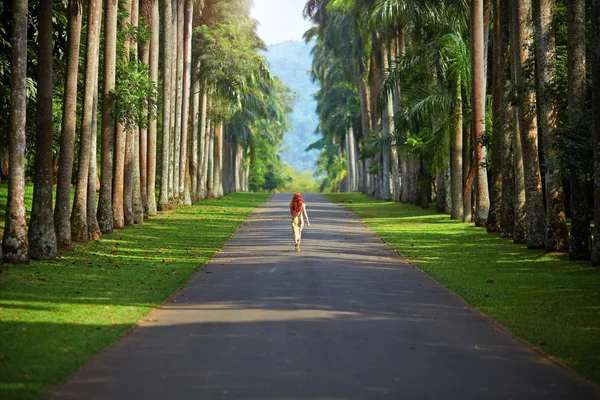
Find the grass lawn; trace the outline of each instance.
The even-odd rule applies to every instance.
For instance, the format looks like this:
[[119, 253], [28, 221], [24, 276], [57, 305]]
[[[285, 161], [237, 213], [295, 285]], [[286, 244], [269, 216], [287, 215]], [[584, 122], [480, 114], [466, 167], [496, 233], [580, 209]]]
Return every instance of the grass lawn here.
[[358, 215], [370, 228], [427, 274], [516, 335], [594, 381], [600, 384], [600, 270], [591, 268], [587, 262], [569, 262], [565, 254], [546, 254], [540, 250], [529, 250], [523, 245], [516, 245], [509, 239], [486, 233], [485, 229], [451, 220], [448, 215], [436, 214], [434, 209], [424, 210], [412, 205], [382, 201], [355, 193], [345, 194], [327, 194], [329, 200], [343, 205]]
[[75, 245], [73, 251], [64, 252], [55, 262], [32, 262], [28, 265], [16, 266], [5, 265], [0, 278], [0, 399], [33, 399], [43, 394], [54, 384], [75, 371], [90, 357], [108, 345], [184, 284], [198, 271], [238, 228], [252, 210], [268, 198], [268, 194], [234, 193], [220, 200], [209, 200], [192, 207], [182, 207], [162, 213], [140, 225], [103, 236], [101, 241]]

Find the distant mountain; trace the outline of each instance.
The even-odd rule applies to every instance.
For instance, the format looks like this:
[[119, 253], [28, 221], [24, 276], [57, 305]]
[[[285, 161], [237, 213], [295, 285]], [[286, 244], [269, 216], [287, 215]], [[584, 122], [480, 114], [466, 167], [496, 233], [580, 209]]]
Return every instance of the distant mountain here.
[[281, 154], [282, 159], [298, 171], [315, 171], [319, 152], [315, 150], [308, 152], [303, 151], [320, 137], [314, 132], [318, 125], [318, 116], [316, 112], [316, 102], [312, 95], [318, 91], [318, 86], [312, 83], [309, 74], [312, 64], [312, 56], [310, 52], [313, 46], [300, 41], [290, 41], [270, 46], [267, 51], [263, 54], [269, 63], [271, 72], [282, 80], [284, 84], [298, 94], [298, 98], [294, 106], [294, 110], [291, 117], [293, 127], [293, 131], [284, 134], [284, 148]]

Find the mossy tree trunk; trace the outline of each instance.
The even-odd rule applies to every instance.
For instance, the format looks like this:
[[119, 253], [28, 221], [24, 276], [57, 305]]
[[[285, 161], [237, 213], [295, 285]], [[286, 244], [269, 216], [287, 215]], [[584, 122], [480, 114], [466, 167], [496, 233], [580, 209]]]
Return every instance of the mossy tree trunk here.
[[58, 178], [56, 194], [56, 201], [54, 213], [54, 222], [57, 239], [57, 243], [59, 247], [67, 248], [71, 246], [70, 208], [71, 182], [73, 166], [75, 135], [77, 119], [77, 90], [82, 19], [82, 3], [77, 0], [69, 0], [67, 7], [68, 22], [67, 33], [67, 59], [66, 76], [63, 103], [62, 126], [60, 142], [60, 148]]
[[54, 227], [52, 203], [53, 185], [52, 155], [53, 120], [52, 105], [53, 89], [52, 26], [53, 0], [40, 2], [38, 49], [38, 77], [37, 110], [36, 143], [34, 189], [32, 209], [28, 235], [30, 258], [44, 260], [55, 259], [57, 251], [56, 233]]
[[111, 91], [115, 89], [116, 74], [117, 19], [118, 0], [106, 0], [105, 20], [104, 33], [105, 38], [104, 61], [104, 86], [102, 100], [102, 117], [101, 130], [102, 134], [101, 157], [101, 183], [98, 209], [97, 214], [99, 226], [102, 233], [112, 233], [113, 229], [113, 210], [112, 203], [113, 169], [115, 121], [111, 111], [114, 107], [114, 98]]
[[566, 219], [561, 169], [557, 161], [551, 164], [548, 160], [556, 158], [556, 149], [554, 149], [555, 133], [557, 126], [557, 108], [554, 100], [548, 92], [554, 82], [554, 65], [556, 58], [554, 31], [552, 26], [553, 0], [538, 0], [538, 4], [535, 8], [536, 40], [536, 60], [538, 89], [537, 98], [539, 121], [539, 131], [542, 137], [545, 159], [545, 192], [547, 212], [546, 217], [546, 230], [545, 247], [547, 251], [568, 252], [568, 229]]

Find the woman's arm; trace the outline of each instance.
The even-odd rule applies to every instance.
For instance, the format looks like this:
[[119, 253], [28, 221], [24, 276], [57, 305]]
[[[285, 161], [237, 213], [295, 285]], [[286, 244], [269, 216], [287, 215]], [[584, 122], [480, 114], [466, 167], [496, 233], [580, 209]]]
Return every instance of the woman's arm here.
[[308, 217], [306, 209], [306, 204], [304, 204], [303, 207], [303, 212], [307, 222], [307, 227], [310, 227], [310, 223]]

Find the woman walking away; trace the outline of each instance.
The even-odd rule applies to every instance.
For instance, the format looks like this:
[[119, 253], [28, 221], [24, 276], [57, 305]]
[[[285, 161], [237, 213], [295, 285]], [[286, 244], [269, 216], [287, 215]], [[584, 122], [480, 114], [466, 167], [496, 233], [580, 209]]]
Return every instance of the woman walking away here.
[[306, 219], [307, 225], [310, 228], [310, 224], [306, 210], [306, 205], [300, 192], [296, 192], [290, 204], [290, 210], [292, 217], [292, 229], [295, 247], [295, 251], [298, 252], [300, 251], [301, 234], [304, 225], [303, 214]]

